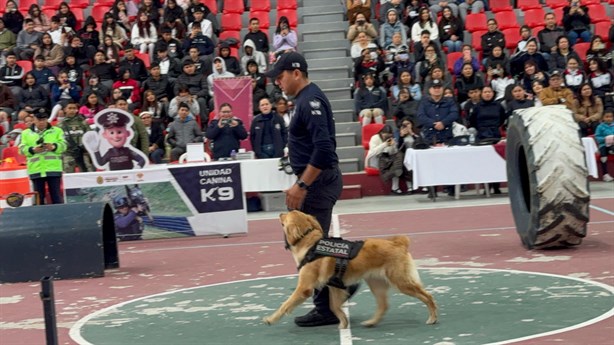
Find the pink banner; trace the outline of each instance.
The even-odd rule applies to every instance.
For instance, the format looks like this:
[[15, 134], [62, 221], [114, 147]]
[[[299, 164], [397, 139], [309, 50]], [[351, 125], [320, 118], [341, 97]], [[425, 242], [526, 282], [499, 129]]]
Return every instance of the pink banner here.
[[[252, 77], [244, 76], [246, 77], [217, 78], [213, 80], [215, 114], [214, 118], [218, 118], [217, 113], [221, 104], [228, 103], [232, 106], [234, 116], [242, 120], [243, 124], [248, 132], [249, 132], [253, 117], [252, 98], [253, 94], [252, 89]], [[249, 151], [251, 150], [251, 144], [249, 140], [242, 140], [241, 147]]]

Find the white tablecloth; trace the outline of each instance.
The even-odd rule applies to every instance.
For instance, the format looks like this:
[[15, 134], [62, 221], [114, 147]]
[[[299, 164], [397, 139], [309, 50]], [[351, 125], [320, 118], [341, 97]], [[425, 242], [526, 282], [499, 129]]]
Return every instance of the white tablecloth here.
[[[408, 170], [413, 170], [413, 189], [425, 186], [452, 185], [479, 183], [503, 182], [507, 180], [505, 160], [498, 154], [492, 146], [461, 146], [434, 148], [423, 150], [416, 150], [410, 149], [406, 151], [404, 163]], [[595, 155], [598, 150], [594, 138], [581, 138], [585, 151], [585, 157], [589, 175], [598, 178], [598, 173]]]

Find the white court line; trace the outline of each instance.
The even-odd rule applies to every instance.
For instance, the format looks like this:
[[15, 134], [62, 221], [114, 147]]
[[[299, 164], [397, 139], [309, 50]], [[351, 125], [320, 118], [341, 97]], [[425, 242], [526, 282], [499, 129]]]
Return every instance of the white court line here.
[[[350, 316], [349, 312], [348, 301], [346, 301], [342, 307], [342, 311], [345, 313], [348, 320], [348, 325], [346, 329], [339, 329], [340, 341], [340, 345], [352, 345], [352, 337], [350, 323]], [[332, 214], [332, 237], [341, 237], [340, 231], [340, 227], [339, 216], [338, 214]]]
[[609, 215], [614, 216], [614, 212], [611, 211], [597, 206], [591, 205], [589, 207], [598, 211], [600, 211]]
[[[242, 243], [228, 244], [200, 245], [173, 247], [152, 248], [146, 249], [132, 249], [120, 250], [120, 254], [153, 252], [177, 250], [202, 249], [207, 248], [239, 247], [246, 246], [253, 246], [270, 245], [283, 243], [283, 241], [267, 241]], [[347, 238], [357, 239], [364, 238], [372, 238], [389, 237], [399, 235], [409, 236], [432, 235], [447, 234], [466, 233], [490, 231], [501, 231], [514, 230], [516, 226], [511, 226], [507, 227], [480, 228], [470, 229], [458, 229], [434, 231], [410, 232], [391, 234], [373, 234], [361, 236], [347, 236]], [[609, 224], [614, 223], [614, 221], [601, 221], [597, 222], [591, 222], [588, 224]]]
[[[289, 277], [297, 276], [297, 274], [270, 277], [256, 278], [218, 283], [193, 287], [174, 290], [161, 293], [148, 295], [116, 304], [99, 310], [80, 319], [70, 328], [69, 335], [75, 342], [81, 345], [94, 345], [83, 338], [81, 334], [81, 328], [90, 320], [96, 317], [112, 311], [125, 305], [135, 302], [155, 297], [203, 288], [224, 285], [254, 281], [258, 281]], [[498, 272], [508, 272], [518, 274], [528, 274], [545, 276], [578, 281], [587, 284], [594, 285], [602, 288], [614, 295], [614, 287], [603, 283], [581, 278], [547, 273], [528, 271], [501, 269], [471, 268], [445, 267], [430, 267], [428, 268], [419, 268], [419, 270], [464, 270]], [[500, 342], [490, 343], [485, 345], [500, 345], [543, 337], [570, 331], [591, 325], [614, 316], [614, 307], [604, 314], [576, 325], [560, 329], [519, 338], [505, 340]]]

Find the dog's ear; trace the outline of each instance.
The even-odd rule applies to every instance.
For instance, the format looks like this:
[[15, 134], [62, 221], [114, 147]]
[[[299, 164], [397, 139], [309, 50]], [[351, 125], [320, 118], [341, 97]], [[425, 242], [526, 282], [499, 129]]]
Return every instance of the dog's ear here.
[[279, 216], [282, 223], [282, 225], [285, 221], [287, 214], [288, 213], [280, 213], [280, 215]]
[[305, 214], [305, 218], [308, 222], [310, 227], [314, 229], [319, 229], [317, 230], [323, 231], [322, 228], [317, 219], [313, 216]]

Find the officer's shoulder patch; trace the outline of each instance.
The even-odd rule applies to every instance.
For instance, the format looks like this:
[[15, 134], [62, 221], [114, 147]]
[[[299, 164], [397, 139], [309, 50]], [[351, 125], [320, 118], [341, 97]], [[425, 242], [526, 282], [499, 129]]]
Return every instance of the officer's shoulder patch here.
[[321, 107], [321, 103], [318, 99], [314, 99], [309, 102], [309, 103], [312, 109], [319, 109]]

